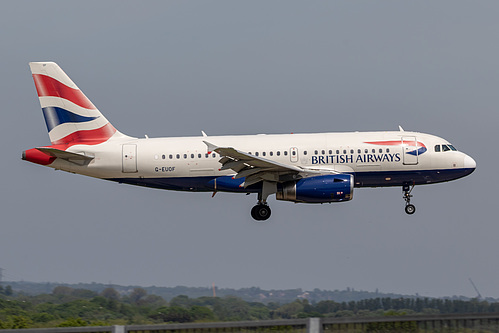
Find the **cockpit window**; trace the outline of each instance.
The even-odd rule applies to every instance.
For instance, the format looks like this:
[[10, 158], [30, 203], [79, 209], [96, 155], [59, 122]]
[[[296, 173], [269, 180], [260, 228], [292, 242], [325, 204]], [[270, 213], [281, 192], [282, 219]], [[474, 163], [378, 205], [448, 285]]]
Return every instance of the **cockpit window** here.
[[457, 150], [453, 145], [449, 144], [443, 144], [441, 145], [435, 145], [434, 150], [435, 148], [435, 152], [439, 152], [444, 151], [442, 152], [449, 151], [457, 151]]

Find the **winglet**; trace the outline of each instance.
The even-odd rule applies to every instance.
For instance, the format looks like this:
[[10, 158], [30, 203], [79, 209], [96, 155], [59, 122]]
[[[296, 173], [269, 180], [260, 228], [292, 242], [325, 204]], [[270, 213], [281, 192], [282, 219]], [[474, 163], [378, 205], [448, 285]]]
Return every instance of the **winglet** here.
[[209, 155], [212, 151], [213, 151], [218, 148], [218, 147], [208, 142], [203, 140], [203, 141], [207, 146]]

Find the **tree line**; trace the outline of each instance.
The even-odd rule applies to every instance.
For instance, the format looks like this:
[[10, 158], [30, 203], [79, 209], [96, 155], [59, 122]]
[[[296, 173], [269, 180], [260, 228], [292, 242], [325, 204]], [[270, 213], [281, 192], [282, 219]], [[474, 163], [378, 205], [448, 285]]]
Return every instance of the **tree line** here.
[[334, 317], [379, 316], [411, 314], [478, 313], [499, 312], [499, 303], [476, 300], [458, 300], [431, 298], [375, 298], [345, 302], [327, 301], [311, 302], [306, 299], [299, 299], [283, 304], [276, 302], [263, 303], [257, 302], [247, 302], [235, 296], [190, 298], [184, 295], [175, 296], [168, 302], [159, 296], [147, 293], [144, 288], [135, 288], [125, 295], [112, 288], [106, 288], [99, 293], [84, 289], [76, 289], [65, 286], [57, 286], [51, 293], [32, 296], [12, 292], [11, 288], [4, 288], [0, 292], [0, 328], [26, 328], [47, 327], [128, 325], [147, 324], [255, 320], [286, 319], [314, 317]]

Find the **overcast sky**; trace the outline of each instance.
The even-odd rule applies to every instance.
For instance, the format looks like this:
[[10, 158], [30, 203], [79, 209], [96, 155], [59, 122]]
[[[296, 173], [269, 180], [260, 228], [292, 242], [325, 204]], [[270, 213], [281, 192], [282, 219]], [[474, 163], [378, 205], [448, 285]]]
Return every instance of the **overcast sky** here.
[[[472, 278], [483, 296], [499, 297], [499, 222], [496, 214], [499, 158], [495, 146], [499, 112], [499, 1], [153, 1], [3, 1], [0, 13], [0, 97], [3, 117], [0, 125], [3, 150], [1, 190], [0, 267], [4, 269], [4, 279], [43, 282], [93, 282], [148, 286], [198, 286], [282, 288], [358, 289], [429, 296], [476, 295], [468, 279]], [[257, 198], [253, 195], [169, 192], [118, 184], [53, 170], [20, 160], [22, 150], [50, 143], [28, 65], [29, 61], [56, 61], [118, 130], [131, 136], [198, 136], [203, 129], [208, 135], [383, 130], [405, 129], [434, 134], [445, 138], [477, 161], [478, 169], [467, 178], [448, 183], [415, 187], [413, 203], [418, 207], [415, 216], [405, 215], [401, 189], [355, 189], [353, 202], [325, 205], [307, 205], [269, 200], [274, 213], [268, 223], [254, 223], [249, 213]]]

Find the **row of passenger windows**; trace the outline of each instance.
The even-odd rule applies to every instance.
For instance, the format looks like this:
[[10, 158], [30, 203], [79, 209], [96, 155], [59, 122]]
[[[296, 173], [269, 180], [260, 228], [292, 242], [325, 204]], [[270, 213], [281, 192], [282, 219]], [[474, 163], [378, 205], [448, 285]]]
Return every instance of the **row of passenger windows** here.
[[434, 149], [435, 149], [435, 152], [456, 151], [458, 150], [452, 145], [448, 144], [443, 144], [441, 145], [436, 145]]
[[[182, 156], [184, 158], [182, 159], [187, 159], [189, 156], [189, 154], [178, 154], [174, 155], [172, 154], [166, 155], [165, 154], [161, 155], [162, 160], [163, 159], [169, 158], [167, 159], [181, 159]], [[204, 156], [206, 158], [212, 157], [215, 158], [217, 157], [217, 154], [213, 153], [211, 154], [207, 154], [207, 152]], [[196, 157], [196, 154], [190, 154], [190, 158], [193, 159]], [[197, 158], [202, 158], [203, 154], [198, 153], [197, 156]], [[158, 155], [155, 155], [155, 159], [159, 159]]]
[[[341, 151], [342, 154], [348, 154], [348, 153], [352, 154], [356, 153], [354, 149], [346, 150], [347, 149], [340, 150], [336, 149], [334, 154], [339, 155]], [[371, 153], [375, 154], [376, 153], [376, 149], [371, 149], [369, 152], [369, 149], [364, 149], [364, 153], [366, 154]], [[318, 155], [320, 150], [314, 150], [313, 154]], [[320, 152], [323, 156], [324, 155], [326, 154], [326, 150], [321, 150]], [[357, 149], [357, 154], [362, 154], [362, 149]], [[331, 155], [333, 154], [333, 150], [329, 150], [327, 154]], [[378, 151], [379, 153], [383, 153], [383, 149], [380, 148]], [[386, 148], [386, 153], [390, 152], [390, 148]], [[309, 153], [305, 150], [302, 154], [306, 155]]]
[[[326, 152], [330, 155], [333, 155], [334, 152], [337, 155], [341, 154], [340, 153], [344, 154], [348, 154], [348, 153], [352, 154], [356, 153], [354, 149], [347, 150], [345, 149], [341, 150], [337, 149], [338, 150], [327, 150], [329, 151], [323, 150], [314, 150], [312, 154], [317, 155], [321, 154], [325, 156]], [[369, 153], [376, 153], [376, 149], [371, 149], [371, 151], [368, 150], [370, 149], [364, 149], [364, 153], [368, 154]], [[298, 152], [296, 150], [292, 150], [291, 153], [294, 157], [297, 153]], [[362, 154], [362, 149], [357, 149], [357, 154]], [[306, 149], [304, 152], [303, 150], [303, 155], [308, 155], [308, 151]], [[273, 156], [274, 152], [270, 151], [268, 156]], [[267, 152], [263, 152], [262, 151], [261, 156], [266, 156]], [[280, 156], [280, 151], [276, 151], [276, 156]], [[378, 151], [379, 153], [383, 153], [383, 149], [380, 148]], [[386, 153], [390, 152], [390, 148], [386, 148]], [[288, 151], [284, 151], [284, 156], [288, 155]], [[259, 156], [260, 152], [255, 152], [255, 156]], [[248, 153], [251, 154], [251, 152]]]
[[[187, 159], [189, 156], [191, 159], [198, 158], [203, 158], [203, 155], [206, 159], [210, 157], [216, 158], [217, 154], [213, 153], [211, 154], [202, 154], [200, 153], [196, 154], [190, 153], [192, 154], [177, 154], [161, 155], [161, 159]], [[328, 150], [328, 154], [331, 155], [334, 153], [337, 155], [341, 154], [354, 154], [356, 150], [352, 149], [348, 150], [344, 149], [342, 150], [336, 149], [338, 150]], [[262, 157], [271, 156], [281, 156], [281, 151], [277, 151], [275, 152], [272, 151], [268, 152], [254, 152], [254, 156], [264, 156]], [[318, 155], [320, 154], [325, 155], [327, 150], [315, 150], [313, 152], [314, 155]], [[364, 149], [365, 154], [371, 153], [375, 154], [377, 149]], [[292, 150], [291, 153], [292, 156], [296, 156], [297, 152], [296, 150]], [[282, 154], [284, 156], [288, 156], [288, 151], [283, 151]], [[357, 154], [362, 154], [362, 149], [357, 149]], [[386, 147], [385, 152], [389, 154], [390, 149]], [[378, 152], [383, 154], [383, 149], [379, 148]], [[308, 155], [308, 151], [303, 151], [303, 155]], [[155, 159], [159, 159], [158, 155], [155, 155]], [[252, 155], [252, 152], [248, 152], [248, 154]], [[437, 151], [437, 147], [435, 147], [435, 151]]]

